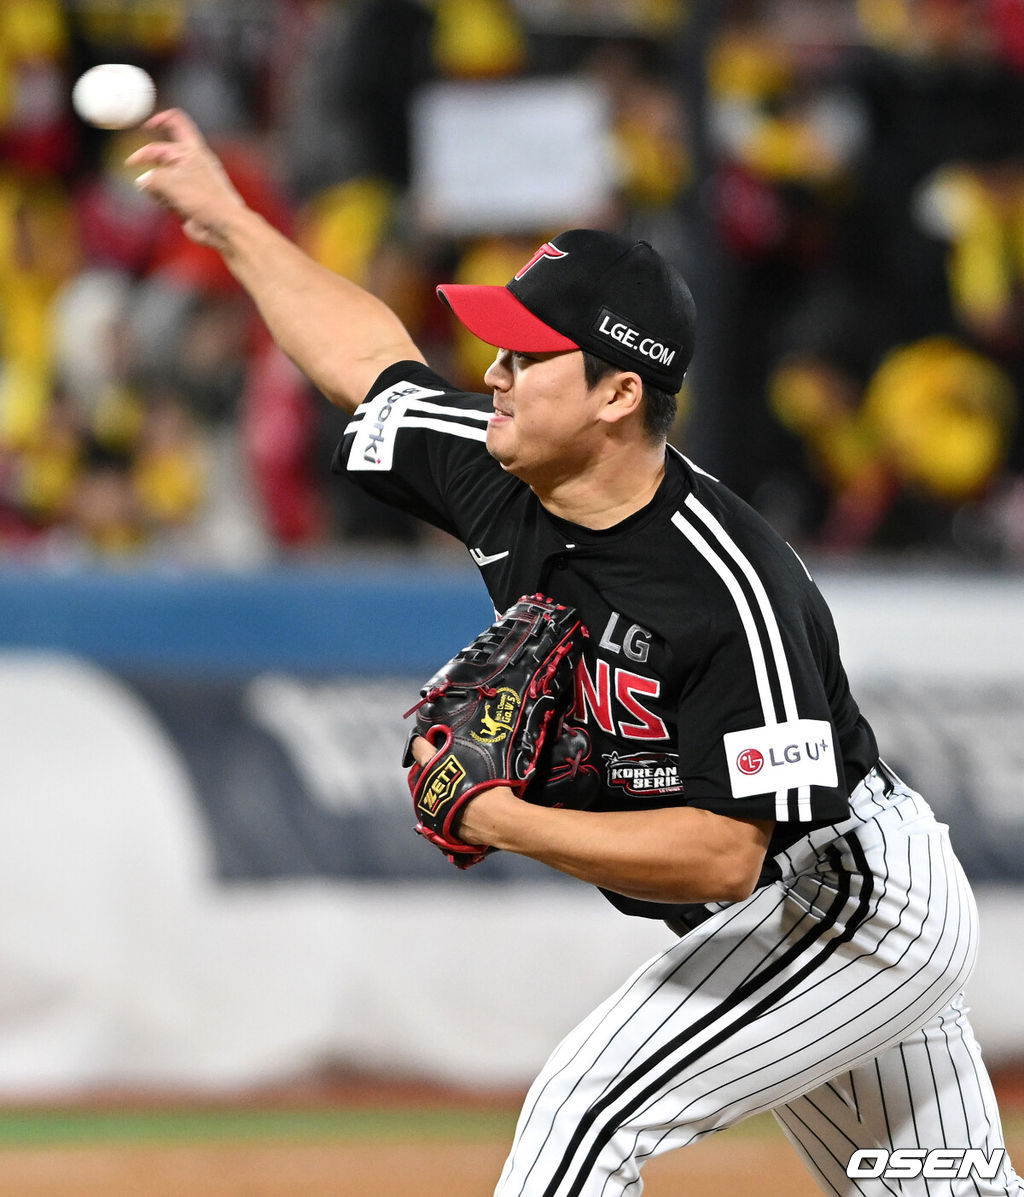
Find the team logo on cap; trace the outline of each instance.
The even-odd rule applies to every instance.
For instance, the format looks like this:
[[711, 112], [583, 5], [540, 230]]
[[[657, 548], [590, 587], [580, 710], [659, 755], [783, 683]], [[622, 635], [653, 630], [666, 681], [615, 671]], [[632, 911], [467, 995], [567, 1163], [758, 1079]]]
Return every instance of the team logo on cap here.
[[528, 262], [515, 274], [514, 279], [519, 280], [540, 261], [545, 258], [558, 259], [568, 257], [568, 251], [560, 250], [550, 242], [546, 242], [536, 251]]

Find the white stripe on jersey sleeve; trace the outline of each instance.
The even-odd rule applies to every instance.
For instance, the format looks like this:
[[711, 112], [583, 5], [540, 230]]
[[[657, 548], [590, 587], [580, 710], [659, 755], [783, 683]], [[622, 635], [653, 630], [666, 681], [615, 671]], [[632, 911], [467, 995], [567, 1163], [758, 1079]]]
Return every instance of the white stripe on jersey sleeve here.
[[722, 580], [733, 599], [748, 641], [765, 726], [776, 725], [779, 721], [775, 711], [768, 674], [767, 662], [750, 605], [736, 578], [722, 558], [694, 526], [688, 522], [681, 512], [675, 512], [671, 521], [705, 559]]
[[[448, 435], [484, 442], [487, 430], [478, 425], [489, 418], [489, 413], [436, 403], [427, 403], [426, 399], [441, 396], [444, 392], [401, 381], [362, 403], [342, 434], [354, 437], [346, 466], [349, 471], [389, 471], [392, 467], [395, 443], [399, 431], [414, 428], [427, 429]], [[445, 420], [428, 415], [411, 415], [410, 410], [431, 412], [450, 417]]]
[[485, 422], [489, 420], [493, 412], [487, 409], [476, 410], [450, 404], [429, 402], [428, 397], [444, 396], [445, 392], [437, 389], [427, 389], [414, 384], [398, 383], [361, 404], [352, 415], [350, 425], [365, 418], [369, 412], [395, 398], [407, 400], [406, 406], [417, 411], [449, 416], [454, 418]]
[[[433, 419], [423, 416], [416, 416], [403, 412], [395, 421], [403, 428], [415, 427], [428, 428], [455, 436], [486, 441], [486, 429], [480, 429], [451, 420]], [[342, 437], [354, 434], [359, 430], [354, 418], [342, 432]], [[471, 417], [472, 413], [464, 413]], [[484, 415], [484, 419], [490, 418]]]
[[718, 520], [692, 494], [687, 497], [685, 505], [696, 514], [718, 541], [743, 573], [754, 593], [766, 629], [774, 660], [784, 707], [785, 720], [795, 719], [799, 717], [792, 678], [776, 617], [764, 586], [749, 560], [744, 556]]
[[422, 412], [443, 415], [456, 418], [486, 423], [493, 414], [493, 410], [475, 410], [455, 406], [412, 399], [409, 404], [410, 411]]
[[440, 396], [445, 393], [437, 388], [428, 388], [412, 383], [399, 381], [371, 398], [364, 400], [354, 412], [345, 432], [354, 431], [360, 423], [365, 422], [373, 416], [378, 415], [385, 409], [394, 409], [399, 406], [403, 408], [412, 400], [422, 401], [428, 398]]
[[810, 786], [802, 786], [798, 788], [798, 815], [799, 821], [810, 821], [812, 812], [811, 807]]
[[404, 415], [401, 421], [401, 428], [426, 428], [453, 436], [476, 440], [483, 442], [486, 440], [486, 429], [476, 428], [449, 420], [436, 419], [411, 415]]
[[[702, 523], [739, 569], [754, 595], [764, 625], [771, 651], [775, 673], [784, 708], [783, 722], [799, 721], [800, 717], [791, 670], [775, 612], [763, 583], [755, 568], [720, 522], [692, 493], [686, 498], [685, 505]], [[797, 819], [804, 821], [810, 820], [812, 812], [810, 786], [800, 784], [795, 792]], [[776, 810], [778, 819], [789, 819], [788, 795], [794, 791], [776, 791]], [[758, 656], [763, 655], [759, 641], [756, 647]]]
[[[768, 664], [749, 602], [732, 570], [719, 551], [702, 536], [699, 530], [689, 523], [681, 512], [675, 512], [671, 521], [701, 554], [721, 579], [733, 599], [747, 638], [765, 725], [772, 726], [779, 722], [776, 712], [768, 675]], [[777, 790], [775, 794], [776, 817], [784, 822], [789, 818], [788, 790]], [[731, 542], [718, 522], [711, 519], [701, 521], [721, 539]], [[690, 495], [685, 503], [691, 510], [702, 507]]]

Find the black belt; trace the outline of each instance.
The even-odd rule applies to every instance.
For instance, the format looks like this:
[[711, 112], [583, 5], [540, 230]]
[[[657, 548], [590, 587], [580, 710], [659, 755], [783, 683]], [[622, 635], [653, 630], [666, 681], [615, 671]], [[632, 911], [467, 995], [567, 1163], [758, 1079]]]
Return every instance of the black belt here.
[[668, 928], [680, 938], [713, 916], [713, 912], [703, 905], [681, 906], [675, 915], [663, 920]]
[[882, 778], [884, 783], [883, 793], [887, 797], [891, 796], [897, 785], [901, 786], [904, 784], [895, 772], [880, 758], [876, 762], [874, 768]]

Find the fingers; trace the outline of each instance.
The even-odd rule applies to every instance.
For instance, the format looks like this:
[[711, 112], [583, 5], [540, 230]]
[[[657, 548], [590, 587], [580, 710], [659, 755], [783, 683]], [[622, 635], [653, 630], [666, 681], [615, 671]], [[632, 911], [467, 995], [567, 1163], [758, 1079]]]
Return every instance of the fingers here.
[[411, 751], [414, 758], [417, 763], [422, 766], [429, 762], [433, 757], [437, 751], [424, 737], [416, 737], [411, 744]]
[[126, 160], [127, 166], [141, 166], [150, 167], [173, 164], [183, 159], [184, 151], [180, 146], [172, 143], [158, 141], [148, 143], [132, 153]]
[[142, 146], [125, 160], [128, 166], [142, 166], [150, 168], [163, 165], [172, 165], [182, 160], [189, 150], [204, 146], [205, 142], [193, 121], [180, 109], [167, 109], [153, 116], [142, 127], [156, 138]]
[[196, 145], [202, 144], [204, 140], [198, 128], [192, 120], [182, 109], [170, 108], [157, 113], [146, 121], [143, 128], [157, 135], [165, 141]]
[[185, 161], [194, 151], [205, 147], [205, 142], [193, 121], [180, 109], [167, 109], [151, 117], [142, 128], [155, 135], [155, 139], [142, 146], [126, 158], [126, 166], [145, 168], [135, 181], [135, 186], [140, 190], [150, 194], [159, 202], [164, 203], [155, 172], [157, 168], [174, 166]]

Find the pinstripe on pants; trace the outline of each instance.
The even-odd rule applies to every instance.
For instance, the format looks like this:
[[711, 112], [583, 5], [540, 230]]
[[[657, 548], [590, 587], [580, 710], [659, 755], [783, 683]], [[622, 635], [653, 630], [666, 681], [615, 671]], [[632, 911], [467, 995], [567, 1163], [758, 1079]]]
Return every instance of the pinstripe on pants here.
[[[640, 1166], [651, 1156], [688, 1144], [760, 1111], [773, 1110], [827, 1193], [922, 1192], [883, 1181], [849, 1181], [844, 1167], [856, 1146], [899, 1146], [991, 1147], [1003, 1142], [989, 1084], [958, 1001], [976, 957], [977, 917], [973, 897], [945, 833], [922, 798], [899, 783], [888, 793], [884, 778], [873, 770], [851, 797], [852, 816], [837, 826], [814, 831], [778, 858], [784, 877], [741, 902], [729, 904], [643, 967], [559, 1045], [530, 1089], [495, 1197], [610, 1197], [641, 1192]], [[1011, 1171], [993, 1187], [942, 1188], [932, 1179], [928, 1193], [1021, 1194], [1019, 1183]]]

